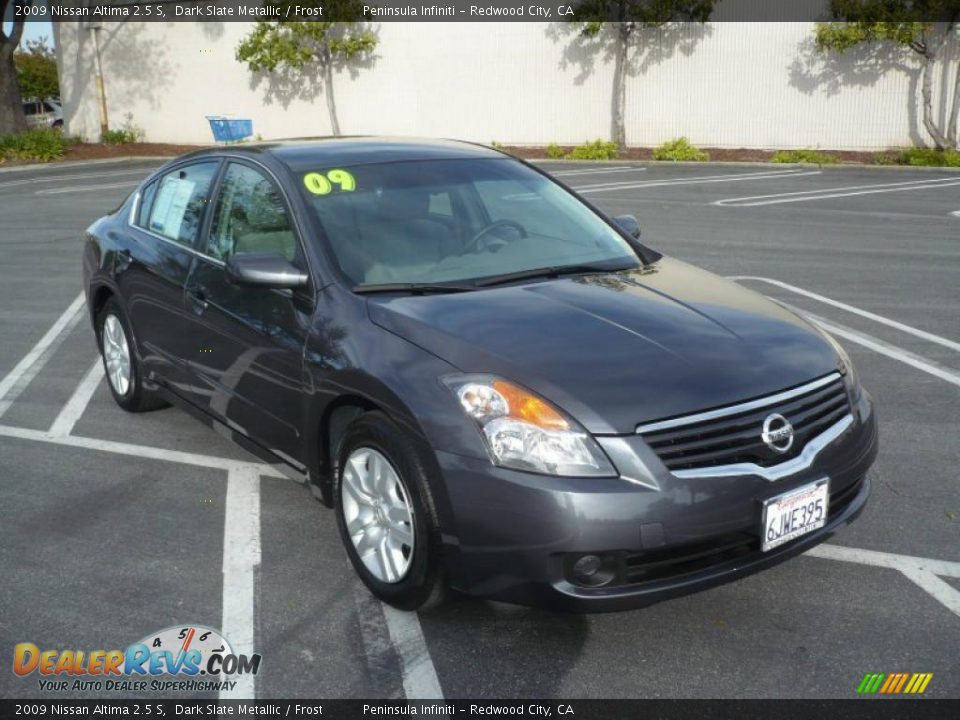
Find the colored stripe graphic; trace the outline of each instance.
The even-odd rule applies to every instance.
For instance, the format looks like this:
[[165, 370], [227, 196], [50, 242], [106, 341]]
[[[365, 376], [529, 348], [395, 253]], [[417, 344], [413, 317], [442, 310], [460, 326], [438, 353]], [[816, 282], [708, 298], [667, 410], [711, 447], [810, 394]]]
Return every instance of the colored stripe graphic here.
[[886, 676], [882, 673], [867, 673], [864, 677], [856, 691], [862, 694], [871, 694], [877, 692], [882, 682]]
[[860, 694], [872, 694], [876, 693], [885, 694], [923, 694], [933, 677], [933, 673], [866, 673], [855, 691]]

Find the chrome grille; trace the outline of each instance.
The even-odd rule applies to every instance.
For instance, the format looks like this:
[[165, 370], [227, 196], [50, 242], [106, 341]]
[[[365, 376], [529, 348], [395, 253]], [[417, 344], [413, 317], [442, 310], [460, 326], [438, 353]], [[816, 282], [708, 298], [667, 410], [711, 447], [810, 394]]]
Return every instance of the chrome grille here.
[[[764, 467], [779, 464], [800, 454], [809, 440], [824, 432], [850, 412], [849, 401], [841, 376], [835, 372], [825, 377], [794, 389], [737, 405], [639, 426], [636, 430], [670, 470], [686, 470], [743, 463], [750, 463]], [[787, 453], [778, 453], [767, 446], [760, 438], [764, 421], [773, 412], [785, 417], [794, 428], [794, 443]]]

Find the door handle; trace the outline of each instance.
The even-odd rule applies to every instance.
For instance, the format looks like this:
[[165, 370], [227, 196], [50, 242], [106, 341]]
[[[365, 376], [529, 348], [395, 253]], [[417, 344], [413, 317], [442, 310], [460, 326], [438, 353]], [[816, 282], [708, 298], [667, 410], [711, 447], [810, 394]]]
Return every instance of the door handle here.
[[133, 258], [129, 249], [123, 249], [118, 251], [115, 258], [115, 273], [123, 273], [133, 263]]
[[209, 304], [204, 288], [200, 287], [188, 289], [187, 294], [190, 299], [193, 310], [196, 314], [201, 315], [207, 308]]

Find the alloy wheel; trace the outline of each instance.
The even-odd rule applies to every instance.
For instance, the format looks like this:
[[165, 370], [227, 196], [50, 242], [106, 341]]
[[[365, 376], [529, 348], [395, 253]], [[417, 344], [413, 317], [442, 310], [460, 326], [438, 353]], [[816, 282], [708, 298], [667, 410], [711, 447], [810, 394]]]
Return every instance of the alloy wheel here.
[[117, 315], [109, 314], [104, 322], [102, 335], [103, 353], [109, 381], [115, 392], [120, 396], [124, 396], [129, 392], [131, 384], [131, 361], [129, 347], [123, 327]]
[[344, 466], [342, 478], [341, 501], [347, 532], [357, 553], [364, 565], [377, 580], [387, 583], [397, 583], [405, 577], [412, 563], [415, 539], [412, 507], [408, 491], [396, 470], [385, 456], [373, 448], [361, 447], [351, 452]]

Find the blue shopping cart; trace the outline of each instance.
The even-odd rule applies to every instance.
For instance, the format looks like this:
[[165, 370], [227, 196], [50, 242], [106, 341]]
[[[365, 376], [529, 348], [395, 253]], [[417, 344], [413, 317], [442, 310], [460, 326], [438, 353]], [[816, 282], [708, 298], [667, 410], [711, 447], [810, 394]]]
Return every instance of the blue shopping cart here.
[[237, 118], [228, 118], [224, 116], [206, 116], [216, 141], [225, 143], [238, 142], [253, 135], [252, 119]]

